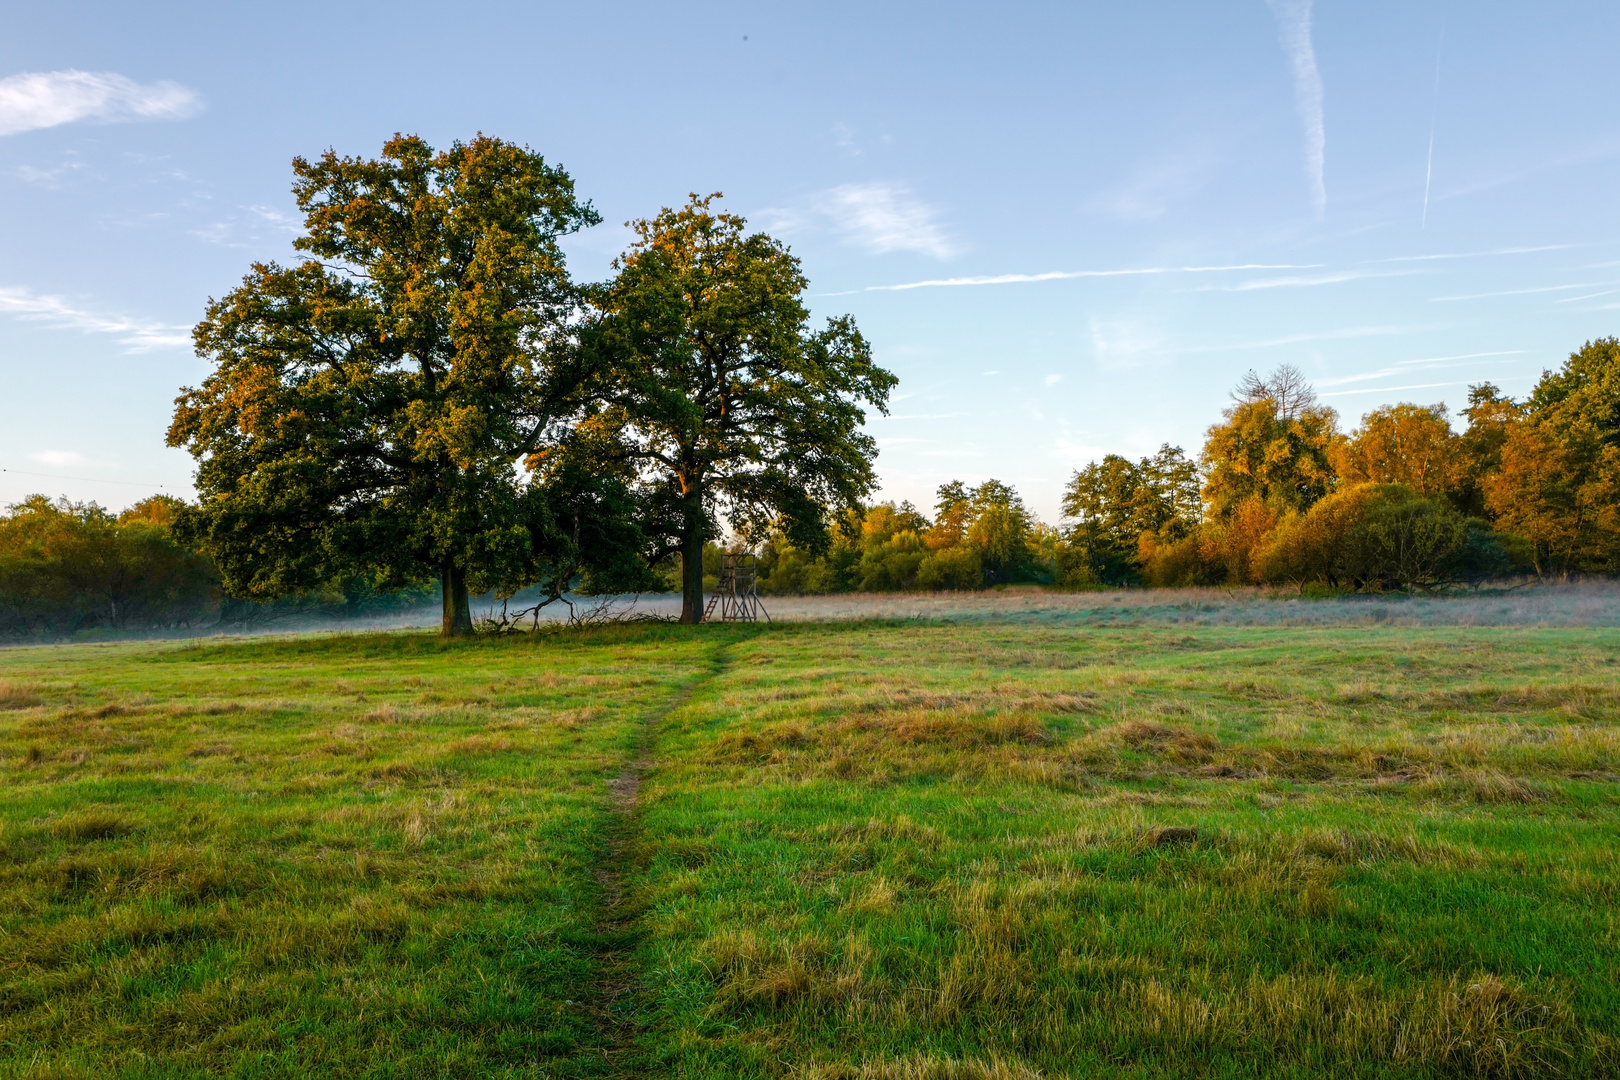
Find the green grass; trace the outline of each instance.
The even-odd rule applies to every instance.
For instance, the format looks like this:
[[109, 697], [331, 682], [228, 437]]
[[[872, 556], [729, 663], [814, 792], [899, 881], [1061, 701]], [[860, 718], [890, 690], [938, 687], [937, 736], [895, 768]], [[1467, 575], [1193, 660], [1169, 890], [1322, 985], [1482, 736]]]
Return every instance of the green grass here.
[[0, 1068], [30, 1076], [498, 1076], [589, 1065], [598, 1034], [579, 1004], [591, 982], [604, 780], [617, 773], [641, 723], [702, 667], [705, 643], [662, 635], [441, 645], [420, 635], [331, 638], [177, 647], [160, 645], [13, 650], [0, 654], [0, 750], [5, 756], [0, 828]]
[[[445, 646], [420, 635], [8, 650], [0, 667], [0, 1076], [561, 1076], [866, 1078], [1616, 1076], [1620, 1068], [1620, 631], [1608, 629], [1309, 627], [1083, 629], [977, 622], [622, 629]], [[631, 816], [616, 815], [607, 783], [641, 754], [649, 765]]]

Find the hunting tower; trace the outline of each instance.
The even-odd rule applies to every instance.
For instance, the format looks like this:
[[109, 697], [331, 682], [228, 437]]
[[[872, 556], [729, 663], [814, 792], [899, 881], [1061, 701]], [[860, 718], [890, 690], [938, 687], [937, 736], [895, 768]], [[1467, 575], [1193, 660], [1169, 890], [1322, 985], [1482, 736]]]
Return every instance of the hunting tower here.
[[771, 621], [757, 593], [757, 556], [747, 553], [725, 553], [722, 557], [721, 571], [718, 589], [709, 599], [702, 621], [745, 622], [758, 622], [762, 615], [767, 622]]

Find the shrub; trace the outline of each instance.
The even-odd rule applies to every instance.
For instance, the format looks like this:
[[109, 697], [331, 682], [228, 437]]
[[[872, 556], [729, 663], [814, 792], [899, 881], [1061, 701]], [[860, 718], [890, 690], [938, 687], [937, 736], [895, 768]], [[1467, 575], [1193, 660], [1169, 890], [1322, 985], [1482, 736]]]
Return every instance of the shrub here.
[[1262, 582], [1324, 582], [1331, 586], [1348, 585], [1361, 589], [1429, 589], [1463, 578], [1470, 557], [1478, 567], [1494, 559], [1486, 539], [1470, 532], [1469, 522], [1442, 500], [1423, 497], [1405, 485], [1368, 483], [1354, 486], [1324, 498], [1304, 514], [1286, 518], [1255, 556], [1255, 568]]
[[984, 583], [984, 575], [979, 554], [975, 549], [964, 547], [951, 547], [932, 553], [922, 560], [917, 571], [917, 582], [923, 589], [947, 589], [960, 590], [981, 588]]
[[1175, 588], [1216, 583], [1208, 580], [1207, 568], [1200, 554], [1203, 525], [1190, 534], [1169, 542], [1152, 533], [1143, 533], [1139, 540], [1138, 560], [1143, 578], [1150, 587]]

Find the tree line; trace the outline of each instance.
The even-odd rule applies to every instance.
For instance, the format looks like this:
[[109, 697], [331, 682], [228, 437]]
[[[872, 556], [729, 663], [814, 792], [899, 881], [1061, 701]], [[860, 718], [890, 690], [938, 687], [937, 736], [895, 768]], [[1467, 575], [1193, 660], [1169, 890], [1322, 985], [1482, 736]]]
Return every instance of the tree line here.
[[183, 501], [163, 494], [144, 499], [116, 514], [93, 502], [79, 503], [35, 494], [0, 512], [0, 638], [53, 640], [88, 633], [121, 633], [263, 627], [289, 618], [330, 622], [394, 613], [433, 601], [436, 590], [426, 585], [384, 592], [365, 579], [334, 579], [315, 590], [258, 602], [225, 595], [215, 562], [194, 545], [178, 540], [172, 527]]
[[185, 625], [209, 607], [246, 613], [439, 595], [446, 636], [472, 632], [470, 596], [537, 592], [540, 606], [569, 594], [680, 590], [683, 622], [701, 618], [705, 573], [724, 540], [758, 547], [764, 587], [773, 592], [974, 588], [1025, 581], [1080, 587], [1284, 582], [1333, 589], [1431, 588], [1516, 574], [1612, 573], [1620, 567], [1620, 342], [1592, 341], [1517, 402], [1486, 382], [1472, 388], [1460, 435], [1443, 406], [1397, 405], [1371, 412], [1348, 434], [1293, 367], [1242, 381], [1195, 460], [1171, 445], [1136, 461], [1112, 454], [1075, 472], [1064, 493], [1062, 528], [1041, 523], [1006, 483], [944, 484], [929, 517], [909, 504], [864, 502], [876, 485], [868, 409], [884, 413], [895, 383], [848, 315], [811, 326], [802, 267], [786, 246], [700, 196], [630, 225], [633, 240], [603, 283], [573, 280], [559, 242], [602, 219], [564, 170], [527, 148], [482, 135], [439, 152], [415, 136], [394, 136], [377, 157], [296, 158], [293, 193], [304, 218], [297, 264], [255, 263], [236, 288], [209, 303], [192, 336], [210, 374], [179, 395], [167, 439], [196, 458], [197, 503], [152, 499], [122, 514], [35, 496], [0, 518], [0, 630], [52, 633], [90, 626]]
[[1238, 386], [1195, 460], [1169, 444], [1138, 460], [1111, 454], [1074, 472], [1064, 491], [1062, 528], [1041, 524], [1010, 487], [993, 480], [971, 489], [956, 481], [940, 487], [932, 521], [909, 503], [882, 503], [841, 519], [832, 550], [818, 557], [779, 537], [766, 546], [760, 562], [765, 590], [783, 593], [902, 589], [974, 588], [1021, 581], [1077, 587], [1287, 584], [1313, 590], [1425, 590], [1519, 575], [1610, 574], [1620, 570], [1620, 341], [1606, 337], [1589, 343], [1542, 377], [1528, 398], [1517, 402], [1486, 381], [1471, 387], [1459, 434], [1445, 405], [1396, 404], [1372, 410], [1348, 433], [1298, 370], [1286, 364], [1264, 379], [1251, 371]]
[[181, 501], [161, 496], [143, 500], [115, 516], [94, 503], [54, 502], [39, 494], [9, 508], [0, 518], [0, 635], [62, 636], [95, 627], [115, 629], [187, 626], [217, 609], [217, 578], [207, 557], [175, 540], [169, 527]]

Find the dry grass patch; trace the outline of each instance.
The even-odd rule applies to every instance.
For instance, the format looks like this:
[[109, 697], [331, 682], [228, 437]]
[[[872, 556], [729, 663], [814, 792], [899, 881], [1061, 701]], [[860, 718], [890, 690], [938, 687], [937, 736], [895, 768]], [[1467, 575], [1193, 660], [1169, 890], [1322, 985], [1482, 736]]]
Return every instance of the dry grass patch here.
[[490, 755], [523, 752], [518, 743], [509, 737], [479, 734], [447, 744], [447, 750], [452, 754], [475, 755]]
[[1029, 713], [1008, 713], [977, 707], [959, 706], [947, 709], [908, 709], [856, 713], [835, 721], [812, 722], [794, 721], [769, 725], [753, 731], [728, 730], [717, 738], [707, 753], [709, 762], [743, 764], [786, 761], [799, 757], [838, 753], [848, 760], [874, 765], [918, 760], [910, 752], [916, 749], [971, 751], [1011, 745], [1038, 747], [1050, 745], [1053, 737], [1039, 716]]
[[115, 838], [135, 831], [135, 825], [124, 815], [106, 808], [86, 808], [53, 820], [48, 827], [52, 835], [72, 843], [82, 843]]
[[0, 680], [0, 710], [14, 710], [30, 708], [41, 704], [42, 700], [34, 688], [27, 684], [9, 680]]

